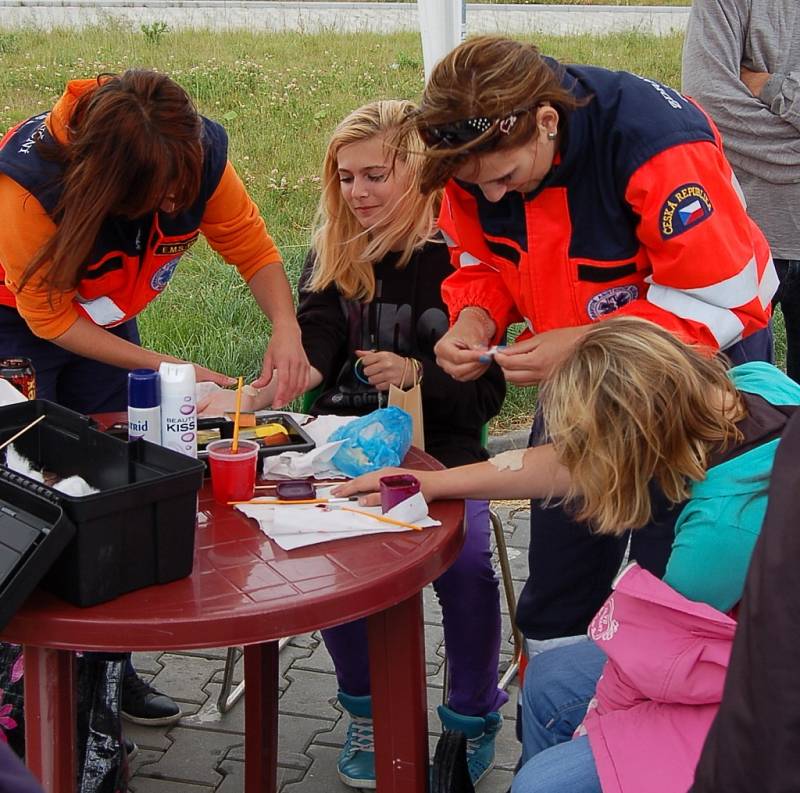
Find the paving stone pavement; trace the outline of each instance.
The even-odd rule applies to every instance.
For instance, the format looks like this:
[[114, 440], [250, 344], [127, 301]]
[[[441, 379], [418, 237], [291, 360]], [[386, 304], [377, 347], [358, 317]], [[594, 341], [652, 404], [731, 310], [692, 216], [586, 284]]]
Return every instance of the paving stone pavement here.
[[[132, 778], [128, 789], [133, 793], [242, 793], [244, 774], [243, 752], [244, 700], [240, 700], [228, 713], [222, 715], [216, 707], [226, 655], [225, 647], [205, 650], [134, 653], [134, 664], [141, 674], [180, 703], [185, 716], [173, 727], [150, 728], [124, 723], [126, 734], [137, 742], [140, 751], [132, 763]], [[345, 736], [346, 722], [335, 703], [336, 685], [332, 662], [317, 632], [293, 638], [281, 653], [281, 694], [279, 702], [279, 790], [289, 793], [345, 793], [350, 790], [336, 776], [336, 758]], [[431, 586], [424, 593], [429, 735], [431, 755], [441, 727], [434, 709], [442, 700], [444, 650], [442, 644], [441, 613]], [[477, 793], [505, 793], [510, 786], [519, 748], [515, 735], [517, 686], [515, 680], [509, 687], [510, 700], [502, 710], [505, 722], [497, 743], [496, 766], [479, 785]], [[527, 508], [497, 502], [493, 505], [502, 519], [515, 588], [520, 589], [526, 575], [529, 513]], [[500, 587], [504, 642], [501, 649], [501, 673], [511, 660], [513, 648], [507, 606]], [[241, 681], [241, 659], [236, 668], [235, 683]]]

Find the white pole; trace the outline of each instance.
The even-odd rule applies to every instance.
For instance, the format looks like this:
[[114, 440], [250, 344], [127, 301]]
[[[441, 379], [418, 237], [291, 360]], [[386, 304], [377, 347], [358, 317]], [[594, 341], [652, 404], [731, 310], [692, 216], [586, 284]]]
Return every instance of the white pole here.
[[435, 64], [458, 44], [462, 37], [462, 29], [465, 9], [464, 0], [417, 0], [422, 41], [425, 78], [427, 80]]

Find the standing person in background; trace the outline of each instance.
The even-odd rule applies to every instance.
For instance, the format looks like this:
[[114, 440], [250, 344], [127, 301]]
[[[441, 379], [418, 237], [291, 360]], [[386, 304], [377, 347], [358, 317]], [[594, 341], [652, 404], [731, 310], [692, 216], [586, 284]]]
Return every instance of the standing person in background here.
[[[434, 67], [414, 122], [429, 148], [422, 176], [422, 190], [446, 189], [439, 224], [448, 239], [456, 272], [443, 283], [443, 296], [450, 312], [451, 329], [436, 345], [437, 362], [456, 379], [469, 380], [482, 374], [491, 359], [486, 347], [497, 343], [510, 323], [523, 321], [528, 328], [513, 345], [493, 355], [509, 382], [526, 386], [543, 380], [567, 357], [592, 323], [614, 316], [633, 316], [653, 321], [687, 341], [725, 352], [735, 363], [771, 358], [770, 304], [777, 282], [767, 242], [745, 210], [715, 127], [701, 111], [674, 89], [638, 75], [588, 66], [564, 65], [542, 55], [534, 45], [497, 37], [477, 37], [457, 47]], [[527, 638], [541, 640], [582, 634], [606, 597], [627, 547], [627, 536], [594, 536], [585, 523], [576, 522], [558, 506], [532, 502], [530, 576], [520, 596], [516, 621]], [[656, 576], [662, 575], [672, 541], [674, 516], [664, 499], [655, 498], [653, 521], [631, 537], [631, 556]], [[531, 442], [542, 443], [547, 429], [536, 419]]]
[[747, 201], [747, 210], [765, 234], [771, 248], [781, 283], [773, 301], [780, 304], [785, 321], [787, 342], [787, 375], [800, 383], [800, 4], [795, 0], [694, 0], [684, 43], [682, 85], [684, 92], [698, 101], [713, 118], [722, 135], [724, 148]]
[[[329, 141], [322, 169], [323, 187], [313, 245], [301, 278], [298, 318], [304, 346], [312, 366], [310, 386], [320, 388], [310, 412], [317, 414], [362, 415], [385, 404], [389, 385], [410, 388], [421, 373], [425, 450], [449, 467], [482, 460], [488, 456], [481, 442], [482, 428], [500, 409], [506, 389], [500, 368], [492, 366], [471, 382], [456, 382], [435, 363], [434, 346], [448, 328], [446, 309], [441, 296], [441, 282], [452, 272], [447, 247], [434, 230], [439, 192], [422, 195], [419, 190], [422, 142], [408, 122], [416, 107], [410, 102], [386, 100], [364, 105], [341, 121]], [[468, 500], [465, 505], [465, 543], [454, 565], [433, 584], [440, 602], [450, 682], [446, 705], [437, 708], [443, 727], [465, 733], [470, 776], [475, 783], [494, 765], [495, 740], [503, 722], [499, 710], [508, 696], [497, 687], [500, 634], [499, 591], [491, 560], [488, 501]], [[336, 668], [340, 703], [352, 719], [338, 762], [339, 777], [350, 787], [375, 788], [373, 737], [366, 625], [363, 619], [321, 632]], [[274, 390], [270, 385], [246, 403], [247, 410], [271, 406]], [[205, 412], [232, 408], [232, 393], [224, 390], [213, 397]]]

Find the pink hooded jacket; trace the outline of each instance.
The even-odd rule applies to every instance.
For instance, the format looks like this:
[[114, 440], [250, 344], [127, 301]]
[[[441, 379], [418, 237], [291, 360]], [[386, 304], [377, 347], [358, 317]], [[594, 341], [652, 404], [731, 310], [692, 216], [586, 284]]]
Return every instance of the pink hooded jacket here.
[[609, 657], [581, 729], [587, 731], [603, 793], [685, 793], [692, 784], [695, 768], [708, 730], [719, 706], [736, 625], [735, 620], [704, 603], [692, 602], [634, 563], [618, 576], [611, 595], [590, 624], [588, 634]]

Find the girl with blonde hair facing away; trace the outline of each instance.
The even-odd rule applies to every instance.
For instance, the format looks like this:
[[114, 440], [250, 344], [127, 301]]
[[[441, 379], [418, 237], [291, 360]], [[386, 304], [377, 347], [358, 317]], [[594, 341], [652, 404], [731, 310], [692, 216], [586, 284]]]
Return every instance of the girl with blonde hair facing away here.
[[[766, 512], [769, 479], [778, 442], [794, 406], [800, 404], [800, 387], [769, 363], [751, 362], [729, 369], [707, 349], [690, 347], [656, 324], [635, 318], [608, 318], [587, 331], [541, 389], [542, 412], [553, 442], [475, 465], [439, 472], [418, 473], [425, 498], [537, 498], [560, 502], [599, 534], [617, 536], [648, 524], [653, 514], [653, 484], [679, 509], [674, 542], [661, 580], [634, 563], [616, 578], [613, 592], [589, 625], [589, 639], [535, 655], [528, 669], [523, 694], [523, 766], [515, 779], [512, 793], [642, 793], [681, 793], [688, 789], [706, 735], [721, 700], [724, 678], [736, 623], [729, 615], [741, 598], [748, 564]], [[358, 478], [338, 488], [337, 495], [374, 491], [385, 470]]]
[[[471, 382], [458, 383], [436, 365], [433, 347], [449, 326], [440, 291], [441, 283], [452, 271], [446, 246], [434, 230], [439, 193], [421, 194], [419, 188], [422, 142], [407, 122], [416, 107], [408, 101], [376, 101], [350, 113], [333, 131], [323, 163], [323, 184], [313, 244], [300, 281], [298, 316], [304, 348], [311, 364], [311, 387], [319, 387], [311, 413], [359, 415], [385, 405], [388, 386], [409, 387], [421, 375], [426, 450], [448, 467], [487, 459], [481, 440], [483, 425], [499, 411], [505, 394], [504, 380], [496, 365]], [[444, 635], [450, 682], [447, 705], [438, 709], [443, 726], [467, 733], [471, 778], [477, 782], [493, 765], [495, 738], [503, 722], [498, 711], [508, 696], [497, 688], [500, 634], [499, 587], [490, 561], [488, 501], [471, 500], [465, 504], [465, 545], [455, 564], [433, 584], [442, 607]], [[336, 667], [340, 702], [352, 720], [337, 764], [340, 778], [352, 787], [375, 787], [370, 690], [365, 622], [361, 620], [321, 632]], [[260, 408], [271, 404], [272, 386], [261, 391], [247, 407]]]

